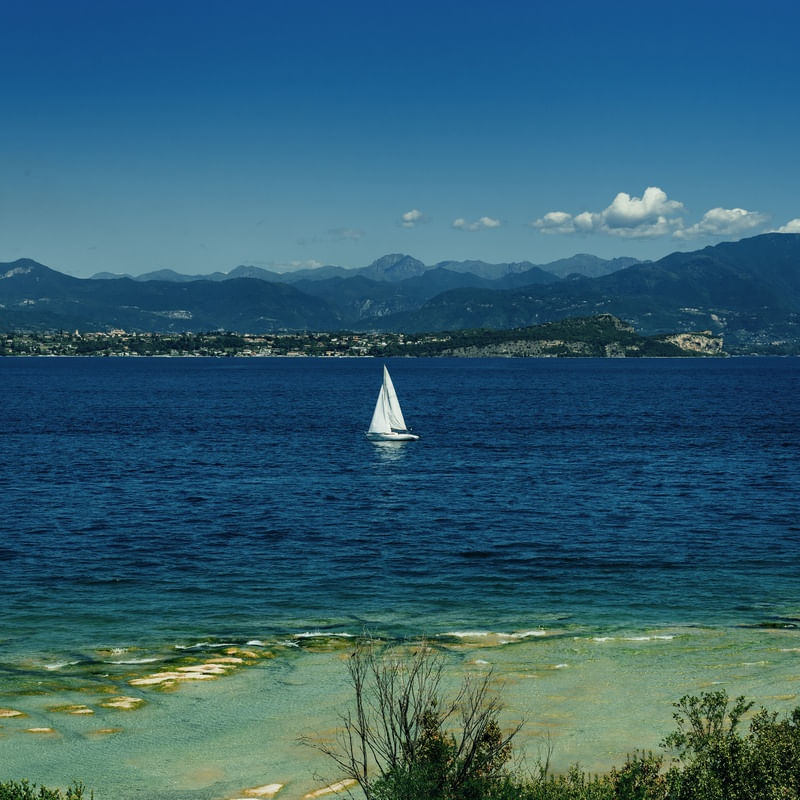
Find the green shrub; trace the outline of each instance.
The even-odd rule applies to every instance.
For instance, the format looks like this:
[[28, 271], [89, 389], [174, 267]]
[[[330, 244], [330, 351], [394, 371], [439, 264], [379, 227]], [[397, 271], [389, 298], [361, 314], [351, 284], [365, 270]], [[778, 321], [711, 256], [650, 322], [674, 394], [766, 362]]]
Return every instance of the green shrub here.
[[0, 800], [84, 800], [84, 786], [76, 782], [63, 793], [60, 789], [49, 789], [43, 786], [37, 788], [36, 784], [31, 784], [26, 779], [19, 782], [13, 781], [0, 783]]
[[368, 800], [494, 800], [500, 787], [508, 785], [505, 767], [511, 755], [511, 741], [519, 727], [504, 736], [498, 724], [499, 702], [489, 691], [490, 673], [478, 678], [467, 677], [454, 697], [444, 698], [440, 690], [443, 660], [424, 643], [410, 653], [398, 656], [398, 648], [382, 648], [371, 641], [357, 646], [348, 661], [349, 678], [354, 691], [354, 707], [342, 717], [343, 729], [335, 743], [305, 739], [305, 743], [328, 755], [347, 777], [355, 779]]
[[615, 800], [667, 800], [669, 796], [669, 790], [667, 780], [663, 772], [663, 756], [648, 753], [637, 752], [629, 756], [624, 766], [619, 769], [612, 769], [609, 778]]
[[549, 758], [531, 774], [509, 767], [512, 751], [511, 741], [519, 728], [504, 736], [498, 724], [499, 700], [488, 692], [490, 674], [476, 681], [466, 681], [454, 699], [443, 702], [439, 689], [444, 662], [423, 645], [403, 659], [396, 648], [381, 650], [370, 644], [358, 646], [349, 661], [350, 680], [355, 691], [354, 708], [342, 718], [344, 729], [335, 743], [305, 741], [330, 756], [345, 775], [355, 779], [367, 800], [800, 800], [800, 707], [784, 720], [763, 708], [752, 716], [745, 733], [741, 724], [754, 705], [741, 697], [732, 702], [724, 690], [685, 697], [674, 704], [676, 729], [661, 743], [673, 756], [667, 765], [664, 754], [634, 752], [622, 766], [600, 776], [589, 776], [576, 765], [563, 776], [548, 773]]
[[371, 786], [372, 798], [380, 800], [487, 800], [507, 796], [508, 786], [503, 770], [511, 754], [511, 743], [505, 740], [495, 719], [490, 719], [467, 749], [460, 747], [455, 735], [443, 729], [444, 715], [434, 705], [422, 714], [419, 733], [413, 754], [408, 753]]
[[753, 706], [740, 696], [729, 710], [729, 700], [725, 692], [714, 692], [695, 697], [685, 697], [675, 705], [678, 710], [674, 716], [679, 728], [664, 740], [665, 746], [674, 748], [678, 753], [676, 762], [667, 774], [670, 789], [669, 800], [798, 800], [800, 796], [800, 709], [795, 709], [790, 717], [779, 721], [778, 715], [762, 709], [752, 717], [747, 734], [738, 732], [741, 719]]
[[530, 782], [519, 794], [520, 800], [616, 800], [611, 782], [606, 776], [590, 776], [575, 765], [566, 773], [561, 775], [539, 776]]

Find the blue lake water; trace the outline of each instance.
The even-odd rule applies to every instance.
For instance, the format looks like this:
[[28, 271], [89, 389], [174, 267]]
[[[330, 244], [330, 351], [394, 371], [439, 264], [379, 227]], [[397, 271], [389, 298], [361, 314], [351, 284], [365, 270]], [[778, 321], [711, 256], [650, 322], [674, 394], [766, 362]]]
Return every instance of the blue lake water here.
[[[97, 797], [226, 798], [239, 776], [178, 779], [168, 767], [138, 784], [120, 767], [109, 771], [97, 753], [148, 751], [148, 723], [168, 731], [189, 700], [237, 709], [257, 676], [276, 707], [287, 701], [273, 677], [306, 685], [298, 714], [310, 704], [324, 717], [314, 686], [336, 681], [339, 651], [323, 652], [340, 634], [439, 638], [463, 663], [491, 661], [517, 677], [540, 671], [559, 688], [551, 696], [595, 697], [591, 687], [641, 673], [642, 689], [659, 681], [671, 692], [659, 714], [669, 720], [669, 700], [708, 684], [792, 701], [800, 668], [800, 363], [797, 359], [621, 360], [392, 359], [388, 363], [408, 423], [423, 437], [418, 443], [375, 445], [364, 437], [381, 379], [381, 361], [370, 359], [163, 359], [0, 359], [0, 704], [28, 715], [0, 721], [0, 762], [16, 776], [66, 783], [71, 777], [93, 778]], [[167, 694], [132, 688], [130, 681], [187, 654], [270, 646], [274, 662]], [[113, 723], [128, 739], [93, 738], [88, 720], [47, 710], [88, 684], [146, 696], [147, 708]], [[96, 728], [113, 713], [85, 700]], [[641, 743], [641, 727], [628, 717], [619, 732]], [[513, 678], [509, 696], [522, 704], [527, 688]], [[587, 760], [576, 733], [564, 751]], [[84, 764], [84, 774], [63, 775], [68, 760]], [[724, 664], [736, 674], [705, 675], [711, 664]], [[53, 736], [35, 738], [30, 727], [52, 728]], [[328, 642], [319, 652], [302, 648], [313, 639]], [[231, 753], [248, 749], [231, 731]], [[662, 649], [644, 653], [636, 643], [648, 642]]]

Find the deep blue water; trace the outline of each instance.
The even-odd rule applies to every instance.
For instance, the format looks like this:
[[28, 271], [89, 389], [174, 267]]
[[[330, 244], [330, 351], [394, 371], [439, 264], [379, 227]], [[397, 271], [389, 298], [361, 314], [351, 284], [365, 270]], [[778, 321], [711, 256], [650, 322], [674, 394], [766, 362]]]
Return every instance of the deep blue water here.
[[467, 629], [522, 630], [554, 623], [596, 631], [691, 623], [707, 625], [800, 624], [800, 359], [654, 360], [523, 360], [401, 359], [388, 362], [408, 422], [424, 438], [413, 444], [378, 446], [363, 437], [381, 380], [381, 361], [368, 359], [6, 359], [0, 362], [0, 645], [7, 658], [27, 651], [60, 654], [102, 646], [160, 646], [207, 637], [239, 641], [312, 629], [406, 635]]

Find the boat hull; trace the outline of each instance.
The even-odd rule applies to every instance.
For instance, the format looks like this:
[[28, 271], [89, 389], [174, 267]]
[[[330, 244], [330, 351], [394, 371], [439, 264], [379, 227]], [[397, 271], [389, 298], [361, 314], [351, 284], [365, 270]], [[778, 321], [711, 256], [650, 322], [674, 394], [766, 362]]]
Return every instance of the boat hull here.
[[372, 441], [415, 441], [421, 438], [417, 435], [406, 432], [402, 433], [394, 432], [367, 432], [366, 437]]

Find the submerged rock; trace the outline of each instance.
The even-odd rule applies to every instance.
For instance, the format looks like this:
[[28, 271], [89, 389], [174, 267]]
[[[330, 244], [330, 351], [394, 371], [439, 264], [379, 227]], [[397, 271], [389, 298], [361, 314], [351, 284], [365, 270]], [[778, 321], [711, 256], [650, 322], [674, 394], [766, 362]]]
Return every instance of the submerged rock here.
[[101, 707], [124, 710], [132, 710], [140, 707], [145, 701], [141, 698], [122, 696], [117, 696], [100, 703]]
[[65, 713], [73, 715], [90, 715], [94, 714], [94, 711], [86, 705], [78, 704], [65, 704], [67, 705], [52, 706], [47, 709], [48, 711], [56, 713]]
[[311, 800], [331, 794], [338, 794], [343, 792], [356, 785], [357, 781], [353, 779], [347, 779], [337, 782], [308, 793], [304, 796], [304, 800]]
[[278, 783], [273, 783], [246, 789], [243, 791], [247, 798], [273, 798], [284, 788], [284, 784]]

